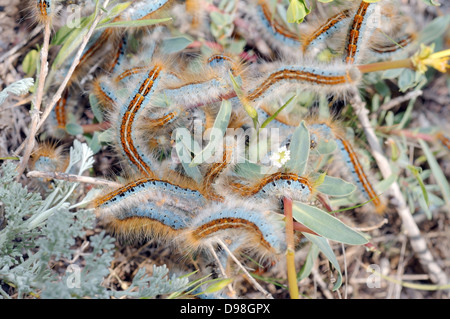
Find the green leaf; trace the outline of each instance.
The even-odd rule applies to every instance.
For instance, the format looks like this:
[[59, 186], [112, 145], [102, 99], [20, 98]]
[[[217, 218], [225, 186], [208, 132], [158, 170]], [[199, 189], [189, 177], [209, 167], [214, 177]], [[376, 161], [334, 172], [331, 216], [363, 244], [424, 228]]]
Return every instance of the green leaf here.
[[252, 118], [256, 129], [256, 125], [258, 122], [258, 115], [256, 109], [249, 104], [245, 99], [245, 95], [241, 87], [237, 82], [231, 71], [229, 71], [229, 75], [235, 92], [240, 101], [248, 115]]
[[316, 149], [318, 153], [322, 155], [329, 154], [333, 153], [336, 149], [337, 147], [337, 143], [333, 140], [329, 139], [331, 140], [325, 141], [324, 139], [320, 139], [322, 140], [319, 140], [318, 145]]
[[306, 169], [307, 164], [310, 150], [310, 134], [303, 120], [293, 133], [290, 145], [290, 159], [285, 165], [288, 169], [295, 173], [299, 175], [303, 175]]
[[313, 243], [311, 243], [310, 249], [308, 253], [305, 261], [302, 267], [297, 275], [298, 281], [300, 281], [305, 278], [309, 276], [311, 272], [314, 265], [314, 261], [317, 259], [319, 251], [319, 247]]
[[227, 129], [231, 114], [232, 108], [231, 102], [227, 100], [223, 100], [218, 114], [216, 118], [212, 129], [209, 138], [209, 142], [206, 146], [201, 152], [197, 154], [189, 165], [192, 167], [202, 163], [207, 160], [211, 158], [217, 150], [217, 148], [221, 146], [223, 142], [223, 137]]
[[282, 106], [271, 116], [265, 120], [261, 126], [261, 128], [263, 128], [267, 126], [272, 120], [276, 118], [281, 111], [287, 106], [289, 105], [292, 100], [297, 96], [295, 95], [294, 95]]
[[310, 8], [308, 8], [305, 2], [305, 0], [290, 0], [290, 3], [286, 14], [287, 22], [290, 23], [302, 23], [305, 17], [311, 12]]
[[30, 50], [24, 58], [24, 59], [22, 63], [22, 67], [25, 73], [30, 77], [34, 75], [36, 71], [38, 63], [39, 55], [38, 51], [36, 50]]
[[221, 279], [218, 279], [212, 284], [207, 287], [202, 293], [207, 294], [215, 293], [225, 288], [225, 287], [233, 282], [233, 279], [231, 278], [225, 278]]
[[100, 107], [98, 100], [94, 94], [90, 94], [89, 97], [89, 98], [91, 109], [94, 115], [98, 122], [103, 122], [103, 113]]
[[[192, 167], [188, 164], [190, 164], [192, 160], [191, 151], [196, 148], [196, 145], [199, 149], [200, 147], [193, 138], [190, 134], [188, 130], [185, 131], [185, 134], [181, 134], [182, 130], [176, 130], [175, 133], [176, 134], [175, 141], [175, 147], [177, 154], [186, 173], [190, 177], [196, 181], [196, 182], [201, 183], [203, 179], [203, 176], [197, 166]], [[185, 140], [189, 134], [189, 141], [185, 141]]]
[[342, 282], [342, 272], [341, 272], [339, 264], [335, 255], [331, 247], [328, 242], [325, 238], [307, 233], [303, 233], [304, 236], [315, 245], [316, 245], [320, 250], [326, 257], [338, 272], [338, 277], [336, 282], [333, 288], [333, 291], [336, 291], [341, 286]]
[[66, 40], [57, 55], [52, 66], [52, 69], [56, 69], [60, 67], [69, 57], [76, 49], [80, 47], [84, 37], [88, 32], [88, 28], [80, 28], [78, 29], [74, 29], [68, 36]]
[[325, 175], [323, 182], [319, 185], [315, 187], [316, 191], [331, 196], [336, 196], [338, 197], [343, 196], [347, 196], [351, 194], [356, 190], [356, 186], [343, 180], [342, 179]]
[[352, 245], [361, 245], [368, 242], [364, 236], [349, 227], [336, 218], [325, 212], [315, 207], [299, 202], [294, 202], [293, 207], [293, 215], [294, 219], [323, 237], [336, 241]]
[[106, 143], [110, 143], [114, 142], [114, 134], [112, 128], [108, 129], [99, 134], [98, 138], [100, 142]]
[[96, 29], [111, 28], [122, 28], [126, 27], [130, 28], [137, 27], [143, 27], [165, 22], [172, 20], [172, 18], [164, 18], [160, 19], [145, 19], [141, 20], [123, 21], [119, 21], [98, 25]]
[[68, 134], [76, 136], [76, 135], [83, 134], [83, 129], [79, 124], [75, 123], [67, 123], [65, 128]]
[[179, 36], [181, 37], [174, 37], [166, 39], [163, 40], [162, 46], [162, 50], [165, 54], [169, 54], [173, 53], [178, 52], [186, 48], [189, 44], [193, 42], [193, 40], [188, 38], [184, 36]]
[[433, 42], [444, 34], [448, 28], [450, 24], [450, 13], [436, 18], [422, 29], [418, 37], [417, 42], [420, 43], [428, 44]]
[[421, 169], [411, 165], [407, 165], [407, 168], [411, 171], [418, 182], [422, 191], [422, 193], [426, 204], [429, 208], [430, 203], [429, 202], [428, 193], [426, 189], [422, 179], [420, 175]]
[[418, 140], [426, 157], [431, 170], [436, 181], [440, 188], [445, 201], [450, 206], [450, 187], [448, 181], [439, 165], [439, 164], [431, 151], [428, 146], [427, 143], [422, 140]]

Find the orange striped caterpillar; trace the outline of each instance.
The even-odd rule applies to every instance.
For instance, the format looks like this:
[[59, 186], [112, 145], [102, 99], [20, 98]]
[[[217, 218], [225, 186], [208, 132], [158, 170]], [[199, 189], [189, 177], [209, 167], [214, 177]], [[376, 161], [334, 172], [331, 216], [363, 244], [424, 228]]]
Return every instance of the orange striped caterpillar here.
[[160, 65], [155, 65], [138, 84], [138, 87], [134, 90], [125, 104], [121, 108], [119, 114], [120, 125], [119, 130], [119, 138], [121, 147], [130, 162], [142, 173], [149, 176], [153, 176], [154, 174], [155, 165], [154, 160], [145, 155], [137, 144], [135, 133], [133, 133], [135, 126], [135, 122], [142, 110], [149, 101], [159, 81], [162, 68]]
[[226, 238], [240, 249], [251, 249], [264, 256], [275, 256], [285, 251], [283, 223], [281, 221], [282, 215], [276, 214], [270, 210], [263, 210], [255, 208], [252, 204], [245, 204], [237, 200], [232, 204], [221, 204], [217, 203], [206, 207], [196, 216], [192, 220], [186, 234], [187, 241], [190, 246], [200, 248], [206, 244], [213, 242], [215, 238]]
[[[305, 90], [311, 90], [315, 92], [333, 93], [347, 90], [355, 86], [361, 77], [360, 72], [355, 68], [342, 65], [337, 65], [332, 68], [329, 66], [325, 67], [317, 66], [312, 66], [306, 67], [304, 66], [295, 65], [291, 66], [284, 66], [273, 72], [268, 76], [254, 89], [249, 92], [247, 99], [254, 102], [261, 100], [272, 95], [280, 94], [279, 90], [284, 89], [286, 85], [289, 88], [297, 88]], [[278, 89], [276, 92], [275, 87]]]
[[342, 29], [349, 21], [350, 14], [350, 10], [346, 9], [338, 13], [330, 18], [316, 30], [307, 36], [304, 36], [302, 43], [303, 53], [307, 53], [311, 50], [318, 50], [317, 46], [324, 42]]
[[343, 137], [343, 133], [331, 123], [312, 121], [309, 126], [312, 135], [314, 139], [320, 138], [325, 139], [333, 139], [335, 140], [346, 165], [349, 169], [353, 177], [353, 178], [361, 192], [371, 200], [375, 206], [378, 213], [382, 213], [385, 208], [384, 204], [375, 192], [375, 191], [364, 170], [363, 167], [358, 159], [358, 157], [349, 141], [348, 141]]
[[280, 198], [284, 196], [291, 198], [298, 201], [304, 201], [311, 195], [313, 190], [311, 182], [306, 178], [293, 173], [286, 173], [278, 172], [262, 178], [247, 185], [242, 184], [238, 182], [231, 182], [231, 188], [233, 192], [243, 197], [251, 197], [264, 199], [271, 198]]
[[260, 0], [256, 9], [258, 15], [265, 32], [262, 32], [263, 35], [270, 34], [271, 40], [275, 42], [279, 42], [280, 44], [300, 49], [301, 44], [299, 35], [291, 31], [277, 21], [272, 15], [272, 13], [266, 1]]
[[355, 14], [352, 21], [350, 29], [347, 34], [347, 41], [344, 56], [344, 62], [351, 64], [359, 62], [360, 57], [372, 32], [374, 28], [374, 25], [369, 25], [368, 21], [373, 18], [377, 4], [375, 3], [370, 3], [363, 1], [361, 1], [360, 5]]
[[450, 139], [445, 136], [442, 132], [440, 132], [436, 134], [437, 139], [448, 149], [450, 150]]

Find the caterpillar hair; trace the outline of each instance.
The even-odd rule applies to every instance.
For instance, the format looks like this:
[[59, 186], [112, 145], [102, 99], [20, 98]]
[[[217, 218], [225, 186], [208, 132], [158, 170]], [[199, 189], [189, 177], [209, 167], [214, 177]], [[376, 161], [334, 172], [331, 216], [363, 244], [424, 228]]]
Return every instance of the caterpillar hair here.
[[215, 243], [214, 238], [227, 238], [233, 242], [241, 249], [247, 248], [252, 250], [263, 256], [275, 256], [285, 251], [284, 231], [281, 213], [277, 214], [270, 210], [270, 208], [276, 209], [270, 205], [266, 205], [268, 209], [262, 210], [251, 203], [246, 203], [236, 200], [229, 203], [214, 203], [206, 207], [196, 216], [192, 220], [189, 227], [186, 231], [186, 238], [192, 248], [196, 249], [200, 249], [212, 243]]
[[153, 176], [158, 164], [151, 154], [145, 154], [140, 145], [136, 130], [136, 123], [139, 119], [143, 109], [150, 106], [152, 97], [163, 74], [164, 63], [155, 62], [149, 72], [142, 76], [138, 82], [132, 81], [133, 90], [126, 101], [117, 105], [119, 111], [112, 114], [112, 122], [118, 135], [119, 149], [133, 167], [142, 173], [149, 176]]
[[[281, 94], [280, 92], [286, 92], [290, 90], [299, 89], [314, 92], [341, 94], [357, 86], [361, 78], [361, 74], [357, 68], [352, 66], [348, 66], [338, 63], [332, 66], [330, 65], [314, 65], [310, 66], [294, 65], [282, 66], [277, 68], [262, 80], [254, 89], [250, 90], [246, 97], [249, 101], [258, 103], [267, 99], [269, 100]], [[301, 64], [309, 64], [304, 62]]]
[[146, 202], [131, 207], [126, 210], [120, 211], [112, 211], [108, 209], [99, 209], [97, 212], [99, 218], [113, 234], [117, 237], [128, 240], [146, 240], [153, 239], [162, 242], [172, 244], [178, 243], [177, 246], [181, 244], [180, 235], [183, 229], [187, 228], [190, 218], [187, 213], [174, 207], [165, 204], [159, 205], [152, 202]]
[[255, 13], [255, 24], [259, 34], [279, 55], [289, 57], [294, 57], [298, 58], [301, 54], [301, 47], [300, 34], [290, 30], [290, 29], [279, 21], [280, 19], [271, 9], [267, 0], [259, 0], [249, 8], [245, 9]]
[[380, 19], [376, 15], [377, 3], [370, 3], [362, 0], [353, 17], [350, 28], [347, 34], [347, 39], [344, 57], [344, 62], [351, 64], [358, 63], [364, 51], [375, 28], [376, 19]]
[[321, 121], [317, 119], [311, 120], [310, 118], [308, 127], [312, 133], [313, 138], [320, 139], [332, 139], [336, 142], [341, 155], [345, 164], [349, 170], [353, 178], [353, 179], [361, 193], [366, 197], [372, 201], [375, 206], [378, 213], [382, 213], [385, 209], [385, 205], [376, 193], [361, 163], [350, 142], [344, 137], [345, 135], [344, 131], [331, 121]]
[[306, 177], [302, 177], [292, 173], [287, 173], [277, 172], [254, 181], [250, 181], [245, 184], [238, 182], [231, 182], [231, 188], [233, 192], [243, 197], [251, 197], [264, 199], [273, 198], [289, 197], [297, 201], [307, 201], [313, 192], [312, 182]]
[[450, 139], [441, 132], [438, 132], [436, 135], [436, 137], [446, 148], [450, 150]]
[[314, 30], [309, 32], [302, 37], [302, 49], [304, 54], [309, 54], [314, 55], [330, 41], [327, 41], [339, 34], [340, 31], [346, 28], [350, 21], [351, 9], [345, 9], [340, 12], [336, 14], [331, 17], [323, 24]]
[[181, 179], [174, 181], [152, 178], [139, 178], [131, 181], [121, 187], [117, 188], [99, 196], [95, 201], [94, 206], [102, 208], [107, 208], [110, 210], [125, 210], [134, 205], [151, 201], [158, 203], [163, 203], [184, 210], [189, 211], [194, 207], [202, 207], [206, 201], [204, 196], [201, 192], [197, 185], [192, 183], [189, 179]]
[[68, 164], [68, 158], [63, 155], [63, 146], [58, 146], [56, 142], [45, 142], [39, 144], [32, 154], [29, 162], [29, 166], [31, 170], [35, 170], [45, 172], [64, 172]]

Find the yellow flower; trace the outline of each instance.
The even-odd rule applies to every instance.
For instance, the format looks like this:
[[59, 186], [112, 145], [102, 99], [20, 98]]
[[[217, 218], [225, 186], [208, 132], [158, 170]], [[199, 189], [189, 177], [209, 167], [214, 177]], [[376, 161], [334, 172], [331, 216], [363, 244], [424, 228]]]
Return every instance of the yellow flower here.
[[450, 57], [450, 49], [434, 53], [434, 45], [428, 46], [421, 44], [421, 47], [419, 51], [415, 53], [411, 59], [413, 64], [417, 71], [423, 74], [427, 71], [428, 67], [432, 67], [437, 70], [441, 72], [445, 73], [447, 69], [450, 69], [449, 61]]

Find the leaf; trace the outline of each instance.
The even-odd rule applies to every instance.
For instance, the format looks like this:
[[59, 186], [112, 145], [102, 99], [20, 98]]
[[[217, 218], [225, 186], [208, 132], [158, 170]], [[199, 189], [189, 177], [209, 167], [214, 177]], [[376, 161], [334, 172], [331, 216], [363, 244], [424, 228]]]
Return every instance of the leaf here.
[[217, 150], [217, 146], [222, 146], [223, 141], [223, 137], [227, 129], [231, 114], [232, 108], [231, 102], [227, 100], [223, 100], [218, 114], [216, 118], [209, 137], [209, 142], [206, 146], [201, 152], [197, 154], [189, 165], [192, 167], [202, 163], [211, 158]]
[[9, 85], [0, 92], [0, 104], [1, 104], [6, 100], [9, 95], [9, 94], [22, 95], [28, 93], [30, 88], [34, 85], [34, 79], [32, 78], [24, 78]]
[[336, 282], [333, 288], [333, 291], [336, 291], [341, 286], [342, 282], [342, 272], [341, 272], [339, 264], [335, 255], [331, 247], [328, 242], [325, 238], [307, 233], [303, 233], [304, 236], [315, 245], [318, 247], [318, 248], [326, 257], [338, 272], [338, 277]]
[[232, 71], [229, 71], [229, 75], [233, 86], [233, 88], [236, 93], [236, 94], [244, 108], [246, 112], [253, 120], [256, 129], [256, 125], [258, 122], [258, 114], [255, 108], [249, 104], [245, 98], [245, 95], [242, 89], [231, 72]]
[[221, 279], [218, 279], [212, 284], [207, 287], [202, 293], [203, 294], [210, 294], [215, 293], [225, 288], [225, 287], [233, 282], [233, 278], [225, 278]]
[[411, 171], [418, 182], [422, 192], [426, 205], [429, 207], [430, 203], [429, 202], [428, 194], [420, 174], [421, 169], [413, 166], [411, 165], [407, 165], [407, 168]]
[[90, 94], [89, 97], [90, 106], [95, 118], [96, 118], [99, 123], [103, 122], [103, 113], [101, 109], [100, 110], [100, 105], [98, 101], [98, 100], [94, 94]]
[[323, 182], [319, 185], [315, 187], [316, 191], [331, 196], [347, 196], [351, 194], [356, 190], [356, 186], [339, 178], [329, 176], [325, 175]]
[[337, 148], [337, 144], [334, 140], [330, 139], [331, 140], [325, 141], [324, 139], [320, 139], [318, 145], [316, 149], [319, 154], [324, 155], [333, 153], [336, 149]]
[[271, 116], [265, 120], [261, 126], [261, 128], [263, 128], [267, 126], [272, 120], [276, 118], [281, 111], [287, 106], [289, 105], [292, 100], [297, 96], [295, 95], [294, 95], [282, 106]]
[[448, 28], [450, 24], [450, 15], [448, 14], [439, 17], [435, 19], [423, 28], [421, 32], [419, 33], [417, 41], [419, 43], [428, 44], [433, 42], [444, 34]]
[[310, 150], [310, 137], [309, 132], [306, 126], [303, 120], [293, 133], [290, 145], [290, 159], [285, 165], [288, 169], [295, 173], [299, 175], [303, 175], [306, 169], [307, 164]]
[[30, 50], [24, 58], [24, 59], [22, 63], [22, 67], [25, 73], [30, 77], [34, 75], [36, 71], [38, 63], [39, 55], [38, 51], [36, 50]]
[[[175, 139], [175, 148], [178, 156], [185, 171], [187, 175], [193, 179], [198, 183], [201, 183], [203, 179], [203, 176], [197, 166], [193, 167], [189, 165], [191, 163], [192, 159], [191, 153], [195, 146], [200, 147], [199, 144], [195, 145], [195, 141], [187, 129], [184, 134], [180, 134], [185, 130], [179, 129], [175, 131], [176, 136]], [[185, 141], [188, 137], [190, 141]]]
[[304, 19], [311, 11], [311, 9], [307, 7], [307, 6], [304, 0], [290, 0], [290, 3], [286, 14], [287, 22], [290, 23], [302, 23]]
[[162, 50], [165, 54], [169, 54], [178, 52], [186, 48], [189, 44], [193, 42], [193, 40], [188, 38], [184, 36], [179, 36], [181, 37], [175, 37], [164, 39], [162, 45]]
[[112, 128], [108, 129], [99, 134], [98, 138], [99, 142], [110, 143], [114, 142], [114, 134]]
[[319, 247], [313, 243], [311, 241], [311, 245], [305, 261], [302, 267], [297, 275], [299, 281], [309, 276], [311, 272], [314, 265], [314, 261], [317, 259], [319, 251]]
[[172, 18], [164, 18], [160, 19], [145, 19], [141, 20], [123, 21], [119, 21], [98, 25], [96, 29], [111, 28], [121, 28], [126, 27], [130, 28], [137, 27], [141, 27], [148, 26], [172, 20]]
[[83, 129], [80, 124], [74, 123], [67, 123], [65, 128], [68, 134], [76, 136], [76, 135], [83, 134]]
[[418, 140], [426, 157], [431, 170], [436, 181], [440, 188], [445, 201], [450, 206], [450, 188], [449, 184], [436, 159], [431, 151], [428, 146], [427, 143], [422, 140]]
[[299, 202], [294, 202], [293, 207], [293, 215], [294, 219], [307, 227], [316, 233], [324, 237], [335, 241], [353, 245], [361, 245], [367, 243], [368, 241], [363, 235], [349, 227], [336, 218], [325, 212], [315, 207]]

